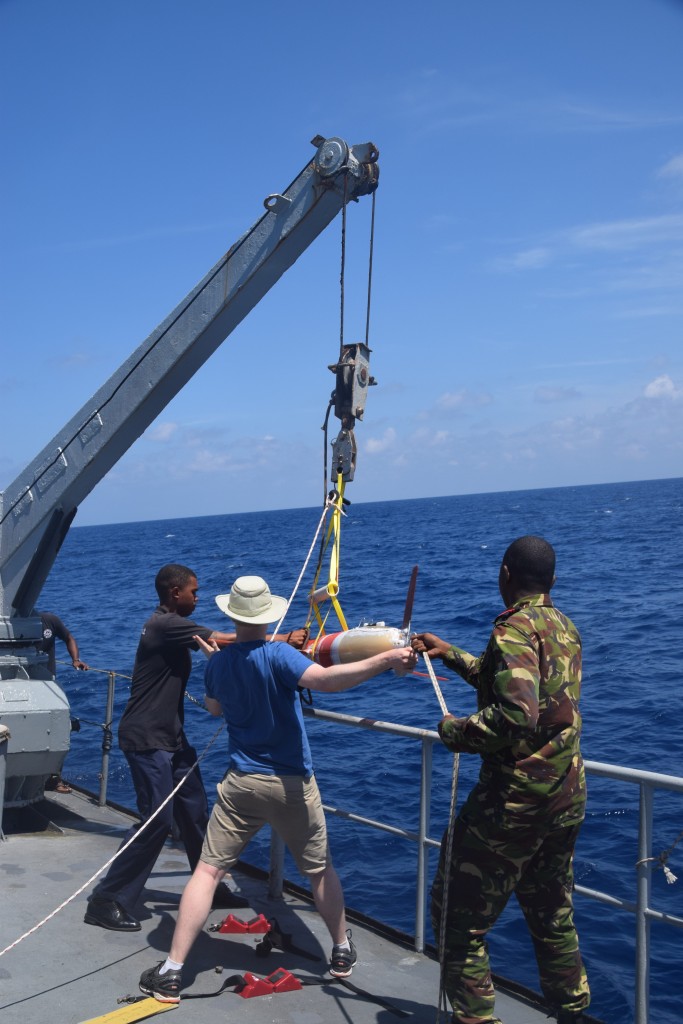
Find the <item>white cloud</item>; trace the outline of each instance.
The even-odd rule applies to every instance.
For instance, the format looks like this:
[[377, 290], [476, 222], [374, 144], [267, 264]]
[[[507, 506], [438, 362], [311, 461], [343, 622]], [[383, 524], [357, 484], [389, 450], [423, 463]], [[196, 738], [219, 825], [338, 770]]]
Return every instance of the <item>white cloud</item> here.
[[394, 428], [388, 426], [381, 438], [369, 438], [365, 445], [365, 451], [369, 454], [381, 454], [392, 448], [396, 439], [396, 432]]
[[485, 393], [474, 393], [463, 389], [456, 392], [446, 392], [437, 398], [436, 405], [440, 411], [461, 409], [469, 407], [476, 407], [490, 404], [492, 400], [491, 394]]
[[670, 160], [659, 169], [657, 176], [661, 178], [667, 177], [679, 178], [683, 178], [683, 152]]
[[498, 129], [528, 134], [541, 132], [564, 133], [612, 131], [616, 132], [635, 131], [680, 124], [683, 118], [672, 103], [671, 113], [660, 109], [630, 106], [612, 107], [598, 104], [579, 95], [569, 96], [560, 93], [536, 95], [513, 92], [506, 88], [472, 88], [461, 79], [439, 68], [411, 73], [406, 84], [404, 77], [393, 109], [411, 120], [421, 134], [449, 133], [467, 126], [494, 123]]
[[677, 124], [681, 122], [681, 113], [665, 114], [643, 109], [611, 108], [588, 102], [570, 101], [549, 107], [557, 111], [558, 119], [557, 128], [593, 130], [638, 130]]
[[586, 249], [597, 250], [628, 250], [666, 241], [683, 242], [683, 215], [671, 214], [654, 217], [627, 219], [600, 223], [574, 228], [568, 232], [568, 239], [575, 246]]
[[521, 461], [529, 462], [533, 462], [538, 459], [538, 451], [534, 448], [530, 446], [520, 446], [502, 453], [503, 459], [508, 463], [513, 464], [517, 464]]
[[412, 434], [409, 443], [419, 448], [420, 446], [437, 447], [442, 447], [450, 441], [452, 436], [450, 432], [446, 430], [435, 430], [425, 427], [421, 427]]
[[520, 270], [531, 270], [545, 267], [552, 261], [552, 253], [550, 249], [545, 247], [536, 247], [520, 251], [508, 259], [500, 261], [501, 269]]
[[147, 433], [151, 440], [164, 443], [170, 440], [177, 430], [177, 424], [173, 422], [165, 422], [156, 425]]
[[192, 458], [186, 464], [184, 468], [195, 473], [211, 473], [224, 471], [238, 468], [234, 463], [229, 453], [204, 449], [200, 449], [192, 453]]
[[648, 451], [646, 446], [637, 442], [632, 442], [620, 448], [622, 452], [627, 459], [634, 461], [644, 461], [648, 456]]
[[538, 386], [534, 393], [534, 397], [538, 402], [546, 404], [553, 404], [559, 402], [574, 400], [581, 397], [581, 393], [575, 388], [571, 387], [543, 386]]
[[683, 392], [675, 386], [673, 380], [667, 375], [662, 375], [649, 382], [643, 392], [645, 397], [649, 399], [657, 399], [661, 398], [668, 399], [676, 399], [680, 398]]

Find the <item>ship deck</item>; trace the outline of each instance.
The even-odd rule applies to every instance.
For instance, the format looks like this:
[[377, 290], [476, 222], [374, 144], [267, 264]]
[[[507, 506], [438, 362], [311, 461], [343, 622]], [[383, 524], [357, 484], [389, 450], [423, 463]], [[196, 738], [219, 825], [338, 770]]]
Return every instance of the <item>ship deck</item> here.
[[[438, 962], [417, 952], [399, 935], [349, 913], [359, 959], [347, 986], [325, 974], [330, 943], [323, 923], [302, 891], [287, 891], [281, 900], [268, 897], [266, 881], [246, 869], [232, 873], [236, 887], [249, 898], [251, 910], [235, 912], [244, 921], [261, 914], [275, 921], [296, 947], [320, 958], [316, 960], [275, 948], [264, 958], [254, 948], [261, 935], [202, 932], [183, 971], [183, 996], [212, 995], [231, 976], [250, 972], [262, 979], [282, 967], [299, 979], [316, 980], [299, 990], [247, 998], [228, 990], [213, 998], [186, 998], [170, 1008], [175, 1020], [210, 1024], [235, 1016], [246, 1024], [265, 1021], [281, 1024], [383, 1024], [405, 1020], [420, 1024], [435, 1024], [439, 982]], [[168, 842], [146, 888], [140, 933], [123, 934], [83, 924], [85, 895], [80, 896], [0, 958], [0, 1010], [8, 1024], [28, 1020], [35, 1024], [77, 1024], [101, 1019], [108, 1022], [138, 1019], [143, 1006], [121, 1002], [128, 995], [139, 997], [138, 979], [141, 972], [166, 956], [188, 867], [182, 848]], [[112, 856], [132, 819], [118, 809], [98, 806], [92, 795], [76, 791], [68, 795], [52, 793], [32, 808], [5, 812], [6, 841], [0, 844], [0, 875], [3, 895], [0, 922], [0, 949], [4, 949], [63, 903]], [[506, 1024], [540, 1024], [548, 1021], [547, 1011], [527, 995], [498, 982], [496, 1011]], [[220, 924], [227, 912], [214, 910], [208, 924]]]

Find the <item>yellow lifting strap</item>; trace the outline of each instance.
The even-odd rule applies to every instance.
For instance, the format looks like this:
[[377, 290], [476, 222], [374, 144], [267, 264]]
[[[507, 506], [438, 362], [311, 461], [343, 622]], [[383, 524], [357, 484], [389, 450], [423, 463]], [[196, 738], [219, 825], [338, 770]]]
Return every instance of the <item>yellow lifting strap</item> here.
[[314, 616], [318, 624], [318, 636], [324, 634], [324, 628], [329, 614], [329, 610], [323, 620], [320, 610], [320, 604], [329, 598], [342, 630], [346, 631], [348, 627], [338, 599], [339, 589], [339, 577], [342, 507], [345, 486], [341, 472], [337, 477], [337, 499], [334, 503], [331, 518], [328, 526], [324, 549], [332, 542], [328, 581], [324, 588], [318, 588], [318, 582], [322, 565], [322, 559], [317, 571], [311, 592], [309, 615], [307, 625], [309, 628]]
[[180, 1003], [162, 1003], [155, 999], [150, 997], [97, 1017], [81, 1022], [81, 1024], [132, 1024], [168, 1010], [177, 1008]]

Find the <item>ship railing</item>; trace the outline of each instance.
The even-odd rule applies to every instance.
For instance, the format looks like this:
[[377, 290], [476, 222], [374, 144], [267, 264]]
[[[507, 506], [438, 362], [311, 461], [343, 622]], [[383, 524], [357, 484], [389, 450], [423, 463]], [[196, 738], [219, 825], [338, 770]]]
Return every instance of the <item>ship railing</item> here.
[[[102, 749], [101, 769], [99, 775], [99, 783], [98, 806], [103, 807], [107, 804], [107, 795], [110, 754], [113, 744], [113, 726], [116, 684], [117, 678], [130, 682], [132, 677], [116, 671], [96, 668], [89, 666], [87, 671], [108, 676], [105, 718], [104, 722], [98, 722], [77, 716], [72, 719], [72, 731], [79, 731], [82, 723], [102, 729]], [[71, 663], [63, 662], [57, 659], [57, 664], [71, 665]]]
[[[574, 891], [579, 895], [635, 915], [635, 993], [634, 1024], [649, 1024], [649, 982], [651, 951], [651, 923], [657, 922], [683, 929], [683, 918], [651, 908], [653, 864], [662, 866], [662, 858], [653, 854], [654, 793], [659, 790], [683, 794], [683, 778], [594, 761], [585, 761], [587, 774], [639, 786], [639, 824], [637, 844], [636, 883], [635, 900], [631, 901], [577, 884]], [[322, 710], [304, 706], [304, 716], [331, 724], [365, 730], [409, 739], [421, 743], [421, 765], [419, 785], [419, 815], [417, 831], [408, 830], [337, 807], [323, 804], [327, 814], [393, 835], [417, 844], [414, 949], [423, 953], [425, 946], [429, 849], [440, 847], [440, 841], [429, 836], [431, 808], [433, 747], [441, 741], [436, 731]], [[103, 729], [102, 762], [98, 803], [101, 807], [106, 803], [109, 754], [112, 744], [112, 727], [116, 678], [131, 678], [113, 671], [92, 670], [106, 672], [108, 679], [107, 703], [104, 723], [89, 722]], [[271, 838], [269, 888], [270, 895], [276, 898], [282, 896], [284, 880], [284, 845], [274, 831]]]
[[[683, 929], [683, 918], [651, 908], [652, 869], [662, 858], [653, 855], [654, 794], [658, 789], [683, 794], [683, 778], [591, 761], [584, 763], [588, 774], [639, 786], [639, 825], [637, 845], [638, 854], [635, 901], [630, 901], [577, 884], [574, 891], [580, 895], [635, 915], [635, 993], [634, 1024], [647, 1024], [649, 1017], [650, 927], [655, 921]], [[417, 831], [408, 830], [337, 807], [323, 804], [327, 814], [391, 834], [417, 844], [417, 854], [414, 947], [417, 952], [424, 952], [425, 942], [428, 874], [428, 850], [440, 847], [440, 841], [429, 836], [431, 807], [433, 747], [441, 742], [437, 732], [408, 726], [305, 707], [303, 715], [334, 725], [362, 729], [410, 739], [421, 744], [421, 768], [419, 784], [419, 819]], [[270, 853], [270, 893], [274, 898], [282, 895], [284, 876], [284, 846], [278, 836], [273, 832]]]

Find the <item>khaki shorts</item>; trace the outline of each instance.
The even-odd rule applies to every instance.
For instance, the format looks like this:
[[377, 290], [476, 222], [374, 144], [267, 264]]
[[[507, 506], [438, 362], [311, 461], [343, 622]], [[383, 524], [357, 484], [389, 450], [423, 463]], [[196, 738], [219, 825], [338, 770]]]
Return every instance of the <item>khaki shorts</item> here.
[[326, 824], [320, 795], [315, 777], [266, 775], [246, 773], [231, 769], [217, 787], [218, 798], [213, 808], [202, 850], [201, 860], [208, 864], [228, 871], [235, 863], [250, 840], [265, 824], [269, 824], [280, 836], [289, 849], [301, 873], [305, 875], [320, 873], [332, 863], [327, 839]]

